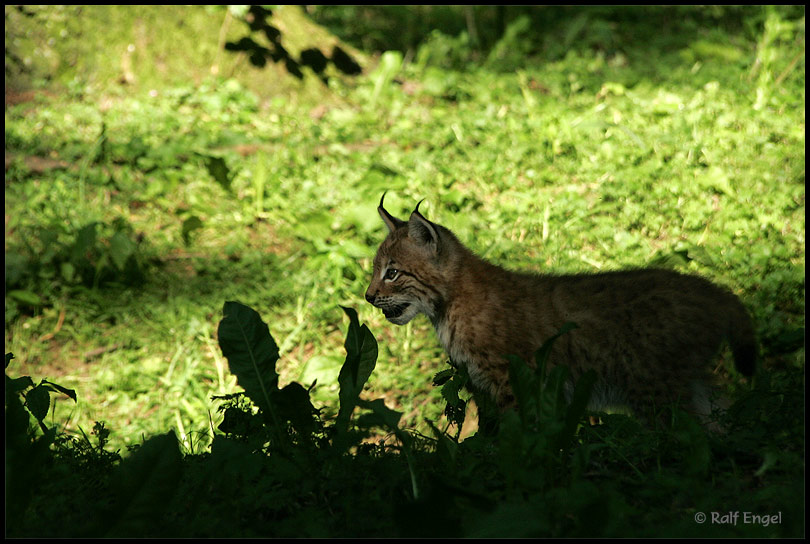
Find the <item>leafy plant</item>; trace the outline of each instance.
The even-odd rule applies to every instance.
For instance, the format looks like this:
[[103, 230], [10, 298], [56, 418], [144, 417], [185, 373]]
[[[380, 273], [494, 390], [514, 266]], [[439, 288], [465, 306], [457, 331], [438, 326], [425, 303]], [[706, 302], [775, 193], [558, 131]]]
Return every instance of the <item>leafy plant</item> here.
[[279, 390], [275, 365], [278, 358], [278, 348], [267, 327], [255, 311], [237, 302], [226, 302], [223, 311], [224, 317], [218, 328], [218, 339], [231, 371], [245, 390], [246, 394], [259, 409], [275, 440], [274, 446], [287, 451], [292, 444], [285, 425], [291, 425], [301, 435], [306, 437], [313, 430], [312, 417], [316, 413], [309, 400], [308, 392], [298, 383], [292, 383]]
[[376, 340], [366, 325], [360, 326], [356, 311], [350, 308], [343, 308], [344, 312], [350, 317], [350, 323], [345, 343], [347, 355], [338, 377], [338, 381], [340, 385], [340, 408], [335, 423], [338, 437], [345, 435], [348, 431], [350, 418], [359, 401], [360, 394], [375, 367], [378, 353]]
[[[13, 253], [9, 281], [10, 285], [26, 286], [27, 275], [32, 275], [36, 278], [60, 282], [70, 285], [80, 284], [89, 287], [96, 287], [112, 283], [136, 285], [144, 281], [147, 264], [141, 248], [141, 242], [127, 221], [120, 217], [109, 223], [94, 221], [85, 224], [72, 232], [62, 233], [63, 229], [47, 228], [40, 229], [33, 243], [27, 243], [27, 253]], [[34, 298], [26, 294], [26, 298], [14, 297], [20, 301], [30, 302]]]
[[[14, 500], [7, 501], [7, 511], [11, 525], [17, 523], [28, 505], [43, 475], [45, 466], [50, 460], [50, 447], [56, 440], [57, 428], [46, 425], [45, 420], [50, 408], [50, 394], [61, 393], [76, 401], [76, 392], [44, 379], [35, 385], [29, 375], [11, 379], [6, 372], [5, 377], [5, 411], [6, 495]], [[5, 366], [6, 370], [14, 357], [12, 353], [5, 353]], [[36, 432], [30, 421], [32, 416], [41, 432]]]

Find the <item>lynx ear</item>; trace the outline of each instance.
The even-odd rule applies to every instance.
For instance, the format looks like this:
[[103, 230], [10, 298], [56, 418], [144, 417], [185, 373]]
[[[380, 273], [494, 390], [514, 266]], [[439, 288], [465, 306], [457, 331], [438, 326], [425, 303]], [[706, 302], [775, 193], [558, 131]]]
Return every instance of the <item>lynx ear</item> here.
[[384, 198], [386, 193], [384, 192], [381, 198], [380, 203], [378, 207], [378, 211], [383, 221], [389, 229], [389, 232], [392, 232], [398, 228], [406, 225], [406, 222], [394, 217], [388, 212], [384, 209], [383, 204]]
[[426, 219], [418, 210], [419, 205], [423, 201], [420, 201], [411, 215], [408, 222], [409, 233], [409, 237], [421, 245], [426, 246], [435, 253], [438, 252], [439, 242], [439, 234], [436, 226]]

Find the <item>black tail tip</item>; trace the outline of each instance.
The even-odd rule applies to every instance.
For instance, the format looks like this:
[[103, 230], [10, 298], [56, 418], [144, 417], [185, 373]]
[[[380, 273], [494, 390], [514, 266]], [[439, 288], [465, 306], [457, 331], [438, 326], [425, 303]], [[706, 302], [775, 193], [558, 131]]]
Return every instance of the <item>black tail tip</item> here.
[[756, 368], [757, 353], [756, 346], [752, 344], [744, 345], [733, 350], [736, 369], [742, 374], [749, 377], [754, 375]]

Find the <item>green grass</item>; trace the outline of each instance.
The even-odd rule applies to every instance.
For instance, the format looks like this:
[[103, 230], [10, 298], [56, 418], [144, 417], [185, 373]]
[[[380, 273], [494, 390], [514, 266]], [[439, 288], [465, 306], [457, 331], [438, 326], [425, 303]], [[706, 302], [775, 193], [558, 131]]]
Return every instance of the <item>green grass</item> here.
[[[279, 382], [317, 383], [310, 396], [326, 415], [335, 415], [346, 323], [341, 306], [354, 307], [380, 343], [378, 363], [364, 393], [403, 413], [401, 427], [432, 435], [424, 417], [445, 425], [441, 393], [430, 381], [447, 359], [424, 318], [400, 328], [389, 324], [363, 300], [374, 251], [386, 232], [374, 209], [385, 190], [388, 210], [403, 216], [422, 198], [425, 216], [452, 229], [471, 249], [497, 263], [522, 270], [578, 272], [656, 265], [697, 273], [734, 290], [753, 314], [763, 352], [763, 366], [777, 377], [804, 368], [805, 99], [803, 19], [766, 9], [736, 32], [699, 27], [690, 40], [664, 33], [643, 46], [628, 40], [606, 49], [584, 45], [533, 63], [493, 57], [488, 69], [441, 65], [441, 50], [464, 58], [464, 46], [435, 35], [411, 63], [390, 52], [373, 72], [352, 81], [331, 81], [331, 101], [323, 104], [302, 98], [263, 100], [235, 79], [210, 79], [124, 93], [97, 85], [90, 92], [41, 94], [35, 100], [6, 107], [6, 323], [5, 348], [19, 363], [13, 373], [48, 379], [78, 391], [78, 401], [56, 399], [47, 422], [75, 435], [103, 420], [111, 431], [109, 447], [115, 451], [174, 428], [186, 452], [204, 452], [221, 417], [210, 397], [240, 391], [214, 338], [224, 300], [240, 300], [263, 315], [280, 349]], [[500, 52], [514, 51], [525, 36], [517, 31], [516, 43], [503, 43]], [[527, 506], [505, 504], [504, 519]], [[619, 442], [623, 456], [640, 455]], [[624, 465], [616, 469], [631, 480], [633, 471]], [[83, 227], [98, 221], [94, 238]], [[680, 512], [687, 499], [670, 506]], [[616, 494], [633, 489], [616, 484]]]

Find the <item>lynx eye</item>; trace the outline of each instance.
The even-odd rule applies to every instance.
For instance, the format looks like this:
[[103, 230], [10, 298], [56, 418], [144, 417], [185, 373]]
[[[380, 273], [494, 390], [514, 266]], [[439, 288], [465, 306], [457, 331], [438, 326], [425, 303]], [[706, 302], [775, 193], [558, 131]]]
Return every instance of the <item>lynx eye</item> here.
[[399, 270], [392, 268], [390, 268], [386, 270], [384, 277], [385, 280], [394, 280], [399, 274]]

